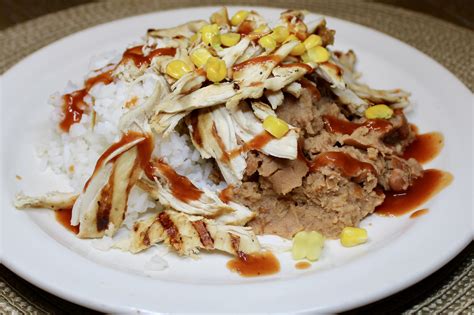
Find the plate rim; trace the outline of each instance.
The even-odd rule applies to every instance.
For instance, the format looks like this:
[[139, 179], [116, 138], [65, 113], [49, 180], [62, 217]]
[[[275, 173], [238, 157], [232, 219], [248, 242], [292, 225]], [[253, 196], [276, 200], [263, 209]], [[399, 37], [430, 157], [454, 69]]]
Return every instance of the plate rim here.
[[[91, 304], [87, 301], [82, 300], [73, 294], [68, 294], [59, 290], [55, 287], [47, 284], [38, 277], [34, 277], [25, 270], [18, 268], [10, 258], [5, 255], [3, 250], [0, 250], [0, 256], [3, 264], [20, 276], [30, 282], [60, 297], [66, 297], [67, 300], [96, 309], [104, 310], [103, 305]], [[51, 43], [27, 56], [11, 67], [6, 72], [1, 75], [1, 83], [8, 78], [9, 74], [15, 71], [19, 65], [26, 62], [40, 52], [49, 49], [53, 45], [57, 45], [64, 41], [70, 40], [70, 38], [103, 26], [109, 24], [156, 14], [166, 12], [178, 10], [189, 10], [193, 8], [216, 8], [216, 6], [197, 6], [178, 9], [160, 10], [145, 14], [137, 15], [119, 19], [97, 25], [71, 34]], [[358, 306], [387, 296], [419, 281], [440, 268], [444, 265], [470, 243], [471, 240], [467, 234], [465, 239], [459, 241], [457, 245], [452, 247], [450, 255], [445, 255], [443, 260], [432, 270], [428, 270], [423, 274], [419, 274], [418, 278], [413, 278], [400, 286], [395, 288], [390, 292], [384, 292], [381, 296], [369, 298], [362, 302], [345, 304], [350, 308]], [[402, 45], [404, 49], [409, 49], [436, 64], [444, 71], [450, 74], [453, 79], [465, 89], [469, 94], [470, 92], [466, 85], [461, 81], [452, 73], [438, 62], [429, 56], [404, 42], [391, 36], [366, 26], [328, 15], [323, 15], [331, 19], [354, 25], [367, 31], [373, 32], [396, 41], [398, 45]], [[240, 8], [247, 7], [277, 10], [282, 8], [255, 6], [227, 6], [230, 8]], [[117, 310], [114, 307], [109, 310]], [[303, 310], [307, 312], [313, 310]], [[4, 220], [1, 224], [5, 224]], [[126, 309], [129, 311], [134, 309]], [[322, 14], [314, 13], [320, 15]]]

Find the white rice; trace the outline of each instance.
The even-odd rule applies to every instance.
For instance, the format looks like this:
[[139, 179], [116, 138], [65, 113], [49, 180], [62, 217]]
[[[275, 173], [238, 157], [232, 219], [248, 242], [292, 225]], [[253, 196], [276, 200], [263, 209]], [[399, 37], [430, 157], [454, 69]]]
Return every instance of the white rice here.
[[[125, 105], [130, 99], [137, 98], [136, 106], [140, 106], [152, 93], [158, 77], [152, 72], [146, 72], [142, 77], [131, 83], [121, 80], [105, 85], [101, 83], [94, 86], [84, 100], [96, 113], [96, 124], [92, 127], [92, 115], [84, 113], [80, 122], [72, 125], [68, 134], [59, 130], [58, 125], [62, 118], [62, 95], [82, 88], [82, 82], [79, 86], [69, 82], [62, 93], [54, 93], [49, 100], [49, 104], [53, 107], [51, 118], [51, 138], [38, 146], [38, 156], [44, 160], [45, 167], [50, 167], [56, 174], [66, 174], [74, 191], [80, 192], [84, 184], [91, 175], [97, 160], [104, 151], [114, 142], [118, 141], [121, 136], [118, 126], [120, 117], [128, 110]], [[193, 146], [188, 135], [181, 135], [175, 132], [165, 139], [156, 136], [154, 155], [163, 159], [173, 167], [179, 174], [187, 176], [196, 186], [213, 190], [219, 190], [225, 187], [225, 183], [216, 185], [208, 179], [212, 167], [210, 163], [201, 159], [199, 152]], [[128, 208], [124, 226], [130, 230], [135, 221], [152, 208], [155, 213], [162, 208], [138, 187], [134, 187], [131, 191], [128, 201]], [[107, 53], [96, 57], [91, 61], [89, 78], [98, 74], [94, 70], [121, 59], [119, 54]], [[114, 244], [112, 239], [107, 237], [93, 242], [94, 247], [101, 250], [107, 250]], [[153, 262], [161, 266], [162, 262]], [[150, 268], [157, 270], [156, 265]]]

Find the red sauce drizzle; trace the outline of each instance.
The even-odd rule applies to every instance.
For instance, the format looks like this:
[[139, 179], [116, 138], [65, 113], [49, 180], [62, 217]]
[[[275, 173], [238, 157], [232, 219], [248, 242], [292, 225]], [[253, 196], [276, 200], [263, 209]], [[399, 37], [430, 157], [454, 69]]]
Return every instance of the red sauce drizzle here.
[[59, 125], [60, 129], [65, 132], [69, 132], [71, 125], [80, 121], [82, 117], [83, 112], [88, 106], [84, 101], [84, 97], [88, 94], [91, 88], [96, 84], [101, 83], [108, 84], [114, 80], [111, 75], [112, 71], [111, 70], [92, 77], [86, 80], [84, 89], [79, 90], [63, 95], [63, 114], [64, 116], [62, 120]]
[[454, 178], [450, 173], [435, 169], [429, 169], [424, 171], [422, 176], [416, 179], [413, 183], [407, 190], [403, 192], [385, 191], [385, 201], [375, 209], [375, 212], [384, 216], [399, 216], [404, 214], [417, 208], [450, 184]]
[[278, 63], [281, 61], [280, 57], [279, 57], [275, 55], [270, 55], [268, 56], [262, 56], [256, 57], [234, 65], [232, 68], [233, 72], [238, 71], [246, 67], [247, 66], [260, 63], [269, 62], [273, 62]]
[[[60, 129], [65, 132], [69, 132], [71, 125], [80, 121], [84, 112], [88, 107], [83, 98], [89, 93], [93, 86], [99, 83], [110, 84], [113, 80], [112, 74], [115, 68], [105, 72], [86, 80], [84, 84], [85, 88], [63, 95], [63, 113], [64, 117], [59, 125]], [[123, 63], [127, 60], [132, 60], [138, 68], [139, 67], [144, 64], [149, 64], [155, 56], [161, 56], [165, 55], [170, 56], [174, 56], [176, 52], [176, 48], [160, 48], [153, 50], [146, 56], [143, 55], [142, 48], [144, 46], [137, 46], [126, 50], [123, 55], [122, 59], [119, 64]]]
[[308, 262], [304, 261], [300, 261], [295, 264], [295, 268], [301, 270], [307, 269], [311, 267], [311, 264]]
[[301, 86], [309, 91], [316, 100], [320, 100], [321, 98], [321, 94], [320, 92], [314, 83], [309, 80], [305, 78], [302, 78], [300, 81]]
[[79, 225], [75, 226], [71, 225], [72, 209], [73, 208], [67, 208], [65, 209], [60, 209], [55, 211], [55, 216], [57, 221], [67, 229], [75, 234], [79, 234]]
[[372, 119], [368, 120], [363, 123], [356, 123], [349, 121], [340, 119], [336, 117], [328, 115], [324, 115], [323, 119], [326, 130], [333, 133], [338, 133], [350, 135], [357, 129], [361, 127], [365, 127], [373, 131], [378, 131], [385, 132], [393, 128], [390, 122], [384, 119]]
[[376, 173], [375, 169], [371, 164], [364, 162], [358, 160], [345, 153], [341, 152], [324, 152], [317, 156], [315, 160], [311, 161], [309, 167], [310, 171], [314, 171], [324, 166], [329, 166], [337, 168], [344, 176], [349, 177], [353, 177], [358, 175], [364, 171]]
[[432, 160], [439, 154], [442, 149], [444, 145], [444, 139], [442, 134], [437, 132], [428, 133], [417, 135], [415, 139], [405, 150], [402, 157], [405, 159], [414, 158], [420, 163], [426, 163]]
[[145, 135], [140, 133], [131, 131], [123, 135], [121, 139], [117, 142], [111, 145], [99, 158], [96, 163], [93, 174], [86, 183], [84, 187], [84, 191], [86, 190], [91, 180], [98, 170], [103, 164], [106, 159], [115, 151], [121, 147], [141, 138], [146, 138], [137, 145], [138, 151], [139, 152], [140, 166], [144, 169], [146, 168], [147, 164], [150, 159], [153, 148], [153, 143], [151, 139]]
[[261, 149], [273, 139], [272, 135], [266, 131], [265, 131], [260, 134], [256, 136], [248, 142], [247, 142], [241, 147], [234, 150], [233, 150], [227, 154], [229, 158], [232, 158], [244, 152], [247, 152], [251, 150], [259, 150]]
[[176, 53], [176, 48], [168, 47], [155, 49], [149, 52], [148, 56], [144, 56], [142, 50], [144, 46], [136, 46], [126, 50], [123, 55], [121, 63], [131, 59], [138, 68], [145, 64], [147, 65], [151, 63], [152, 59], [157, 56], [174, 56]]
[[190, 123], [192, 127], [192, 138], [196, 145], [201, 146], [202, 146], [203, 141], [202, 140], [201, 134], [198, 127], [198, 111], [192, 111], [190, 115], [189, 114]]
[[153, 179], [153, 168], [158, 168], [168, 181], [172, 194], [178, 199], [184, 202], [198, 200], [201, 196], [203, 192], [194, 185], [187, 177], [180, 175], [172, 168], [169, 165], [162, 161], [157, 160], [150, 163], [149, 167], [147, 167], [146, 173], [149, 178]]
[[264, 252], [248, 255], [243, 254], [241, 257], [230, 260], [227, 264], [227, 266], [231, 271], [236, 272], [245, 277], [252, 277], [269, 275], [274, 274], [280, 271], [280, 264], [277, 258], [270, 252]]
[[220, 190], [219, 197], [222, 202], [227, 203], [232, 200], [233, 194], [233, 187], [234, 186], [230, 185], [224, 189], [221, 192]]
[[310, 73], [313, 71], [313, 68], [310, 66], [304, 63], [300, 63], [299, 62], [295, 63], [292, 63], [279, 65], [283, 68], [288, 67], [296, 67], [294, 66], [305, 68], [309, 74]]
[[418, 210], [410, 214], [410, 218], [416, 218], [425, 214], [428, 213], [428, 209], [422, 209]]
[[247, 35], [253, 32], [253, 26], [251, 21], [243, 21], [239, 26], [237, 30], [237, 34], [238, 33], [242, 35]]

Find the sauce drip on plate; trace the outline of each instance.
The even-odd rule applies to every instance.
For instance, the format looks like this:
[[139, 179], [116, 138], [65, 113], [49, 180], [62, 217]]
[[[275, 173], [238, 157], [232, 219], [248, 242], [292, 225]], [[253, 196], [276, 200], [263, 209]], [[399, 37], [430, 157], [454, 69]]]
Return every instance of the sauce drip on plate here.
[[239, 257], [231, 260], [227, 263], [227, 266], [231, 271], [236, 272], [245, 277], [252, 277], [270, 275], [279, 272], [280, 268], [280, 264], [277, 258], [270, 252], [263, 252], [249, 255], [243, 254]]
[[301, 270], [307, 269], [311, 267], [311, 264], [308, 262], [304, 261], [300, 261], [295, 264], [295, 268]]
[[430, 133], [420, 134], [416, 136], [415, 140], [406, 148], [402, 156], [405, 159], [414, 158], [420, 163], [426, 163], [432, 160], [439, 154], [442, 149], [444, 145], [444, 139], [442, 134], [437, 132], [432, 132]]
[[399, 216], [404, 214], [417, 208], [450, 184], [454, 178], [450, 173], [435, 169], [429, 169], [424, 171], [422, 176], [416, 179], [413, 183], [407, 190], [402, 192], [386, 191], [384, 192], [385, 196], [384, 202], [375, 209], [375, 212], [380, 215], [387, 216]]
[[67, 229], [75, 234], [79, 234], [79, 225], [75, 226], [71, 225], [70, 220], [71, 222], [72, 212], [72, 208], [67, 208], [65, 209], [60, 209], [55, 211], [55, 216], [57, 221]]
[[422, 209], [418, 210], [410, 214], [410, 218], [416, 218], [425, 214], [428, 213], [428, 209]]

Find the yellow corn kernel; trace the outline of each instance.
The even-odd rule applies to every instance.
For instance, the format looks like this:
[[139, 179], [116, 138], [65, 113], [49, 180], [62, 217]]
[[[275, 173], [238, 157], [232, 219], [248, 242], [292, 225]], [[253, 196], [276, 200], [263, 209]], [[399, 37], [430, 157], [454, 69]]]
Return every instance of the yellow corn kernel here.
[[302, 56], [301, 54], [301, 58], [303, 62], [307, 63], [311, 62], [310, 58], [309, 57], [307, 50]]
[[221, 42], [223, 45], [228, 47], [236, 45], [240, 40], [240, 34], [236, 33], [228, 33], [224, 34], [221, 34], [220, 37]]
[[209, 45], [210, 43], [210, 46], [217, 50], [223, 49], [220, 47], [221, 43], [220, 35], [213, 35], [211, 39]]
[[290, 34], [284, 41], [284, 43], [286, 43], [290, 41], [297, 40], [295, 41], [299, 41], [299, 40], [294, 34]]
[[276, 138], [281, 138], [289, 131], [289, 127], [287, 123], [284, 121], [274, 116], [268, 116], [264, 119], [263, 124], [263, 128]]
[[322, 45], [322, 40], [320, 36], [313, 34], [311, 35], [305, 39], [303, 43], [305, 47], [307, 50], [313, 47], [320, 46]]
[[192, 71], [191, 67], [183, 61], [181, 60], [174, 60], [170, 62], [169, 62], [167, 66], [166, 67], [166, 73], [170, 76], [177, 80], [179, 79], [185, 74], [191, 71]]
[[275, 39], [277, 43], [281, 43], [285, 41], [288, 37], [290, 35], [288, 30], [286, 27], [282, 26], [278, 26], [274, 28], [272, 34], [271, 32], [271, 36]]
[[321, 254], [324, 244], [324, 237], [319, 233], [315, 231], [308, 232], [302, 231], [296, 234], [293, 238], [292, 255], [293, 259], [298, 260], [306, 258], [312, 261], [318, 260]]
[[311, 48], [307, 50], [308, 57], [311, 62], [320, 63], [322, 63], [328, 61], [330, 57], [330, 55], [326, 48], [325, 48], [321, 46], [317, 46]]
[[365, 243], [367, 241], [368, 237], [367, 232], [365, 229], [361, 228], [349, 227], [345, 227], [341, 233], [340, 238], [340, 240], [341, 244], [345, 247], [350, 247]]
[[365, 117], [369, 119], [389, 119], [391, 118], [393, 114], [393, 110], [388, 106], [384, 104], [379, 104], [370, 107], [366, 109], [365, 113]]
[[257, 34], [266, 33], [264, 32], [269, 32], [270, 30], [270, 28], [266, 25], [265, 24], [260, 26], [254, 30], [253, 31], [252, 33]]
[[297, 56], [303, 55], [305, 53], [306, 49], [303, 43], [300, 43], [294, 47], [290, 53], [290, 55]]
[[195, 66], [199, 68], [206, 64], [207, 60], [212, 56], [210, 52], [207, 49], [203, 48], [199, 48], [195, 50], [190, 54], [190, 56], [191, 60]]
[[234, 15], [231, 19], [231, 24], [234, 26], [236, 26], [243, 22], [248, 16], [250, 12], [245, 10], [241, 10], [234, 14]]
[[204, 26], [200, 29], [201, 37], [202, 41], [206, 44], [212, 44], [212, 42], [217, 35], [219, 35], [219, 29], [217, 24], [209, 24]]
[[273, 51], [276, 47], [277, 44], [275, 40], [272, 36], [268, 35], [266, 35], [258, 40], [258, 43], [264, 48], [268, 51]]
[[190, 37], [190, 42], [192, 43], [196, 42], [199, 38], [199, 37], [198, 33], [196, 33]]
[[210, 57], [207, 61], [205, 66], [207, 78], [211, 81], [215, 83], [222, 81], [226, 76], [227, 74], [227, 70], [226, 65], [224, 61], [216, 57]]

